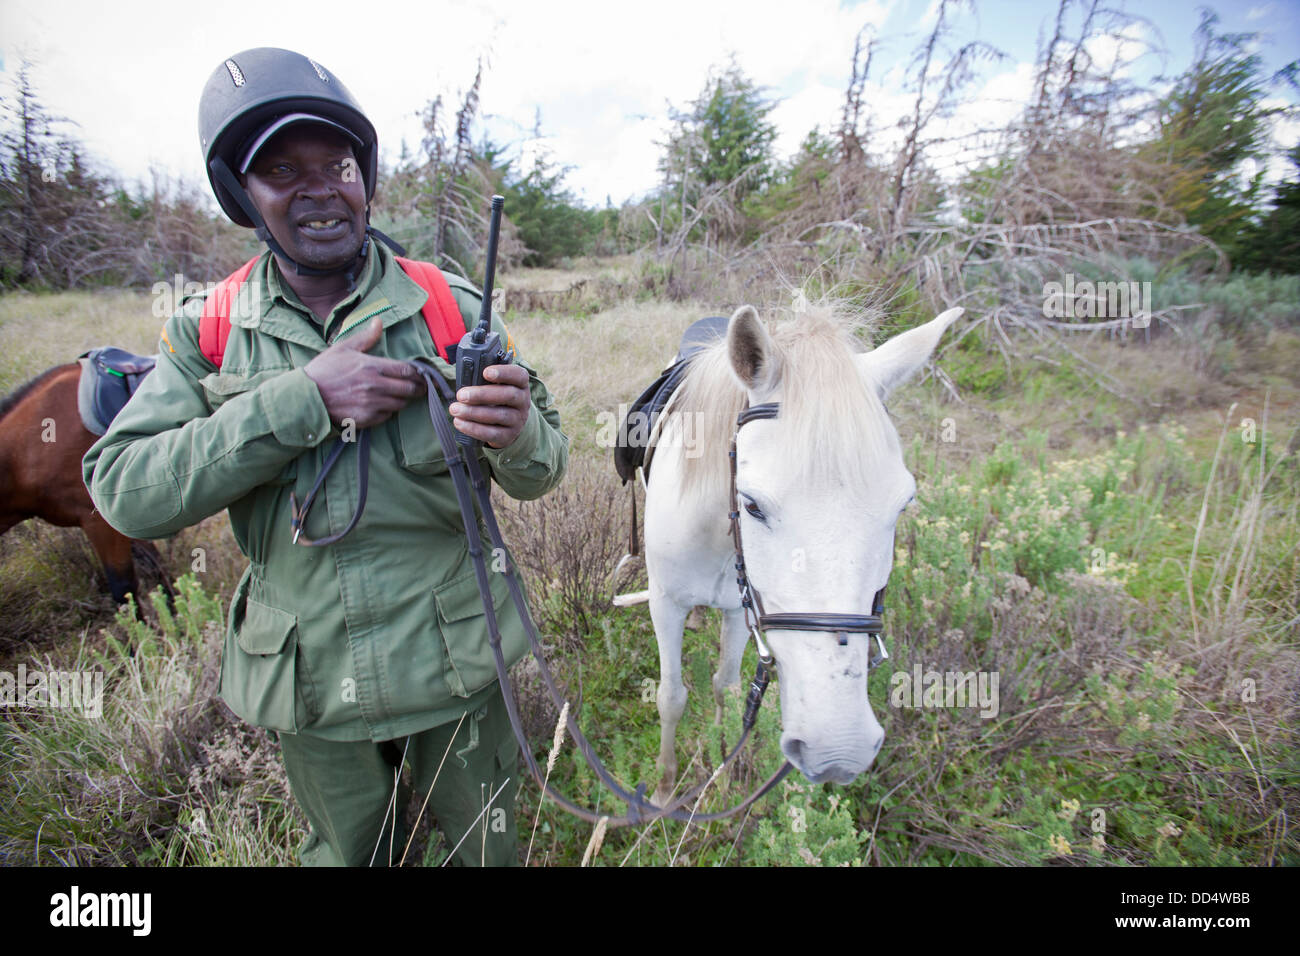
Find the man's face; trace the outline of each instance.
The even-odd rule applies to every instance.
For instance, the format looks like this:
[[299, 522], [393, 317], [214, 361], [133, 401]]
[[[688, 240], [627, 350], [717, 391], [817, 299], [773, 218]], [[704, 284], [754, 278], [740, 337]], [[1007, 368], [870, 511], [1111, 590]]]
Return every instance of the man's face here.
[[274, 237], [295, 261], [311, 268], [328, 269], [344, 265], [356, 257], [364, 240], [366, 221], [365, 186], [350, 142], [336, 131], [315, 123], [288, 126], [262, 147], [244, 178], [245, 189]]

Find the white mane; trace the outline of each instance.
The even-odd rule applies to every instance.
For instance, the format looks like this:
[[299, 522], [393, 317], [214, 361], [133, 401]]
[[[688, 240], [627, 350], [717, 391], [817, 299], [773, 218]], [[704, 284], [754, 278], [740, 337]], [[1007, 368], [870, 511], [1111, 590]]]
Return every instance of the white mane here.
[[[776, 365], [774, 380], [779, 382], [781, 409], [776, 422], [786, 454], [783, 458], [796, 480], [819, 480], [859, 487], [866, 482], [874, 463], [897, 448], [896, 438], [875, 389], [866, 382], [852, 356], [863, 349], [858, 333], [862, 323], [830, 308], [818, 306], [771, 330]], [[681, 491], [713, 498], [727, 493], [729, 478], [728, 446], [747, 396], [732, 371], [724, 338], [694, 357], [664, 426], [664, 439], [680, 434], [684, 416], [691, 416], [692, 439], [700, 454], [686, 457]]]

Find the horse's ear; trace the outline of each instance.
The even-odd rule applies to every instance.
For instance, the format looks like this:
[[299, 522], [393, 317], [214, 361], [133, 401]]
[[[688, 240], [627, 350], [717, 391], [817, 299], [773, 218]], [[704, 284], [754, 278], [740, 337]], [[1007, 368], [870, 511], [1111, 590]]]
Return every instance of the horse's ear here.
[[775, 350], [771, 340], [755, 309], [748, 304], [737, 309], [730, 319], [727, 332], [727, 348], [732, 368], [739, 381], [752, 395], [760, 396], [771, 390], [776, 384], [777, 371]]
[[918, 370], [930, 357], [946, 329], [965, 311], [958, 307], [948, 310], [926, 323], [894, 337], [872, 351], [856, 356], [859, 364], [875, 386], [882, 400]]

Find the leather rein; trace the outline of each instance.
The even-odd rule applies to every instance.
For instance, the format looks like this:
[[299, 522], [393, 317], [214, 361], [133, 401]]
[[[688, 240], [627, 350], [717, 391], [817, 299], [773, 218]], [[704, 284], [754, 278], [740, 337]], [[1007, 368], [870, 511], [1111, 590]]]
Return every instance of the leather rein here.
[[[761, 599], [745, 574], [736, 487], [736, 437], [733, 433], [730, 450], [732, 534], [735, 542], [737, 579], [747, 624], [758, 648], [759, 662], [747, 696], [741, 737], [708, 779], [662, 808], [647, 800], [644, 782], [629, 792], [612, 777], [569, 712], [566, 728], [594, 774], [628, 807], [624, 816], [614, 817], [581, 807], [556, 792], [538, 766], [524, 732], [505, 660], [490, 585], [475, 500], [496, 554], [506, 554], [504, 573], [510, 596], [518, 612], [543, 681], [556, 706], [567, 713], [567, 704], [545, 659], [535, 627], [493, 511], [489, 487], [475, 454], [464, 454], [446, 410], [454, 399], [453, 388], [428, 358], [410, 362], [425, 381], [430, 418], [446, 456], [463, 521], [469, 551], [485, 613], [489, 641], [504, 702], [525, 763], [545, 795], [569, 813], [594, 824], [603, 821], [606, 826], [642, 825], [664, 817], [687, 822], [704, 822], [726, 818], [744, 810], [765, 795], [794, 768], [787, 761], [748, 797], [726, 810], [702, 814], [689, 808], [738, 756], [751, 734], [767, 687], [776, 665], [762, 635], [762, 628], [837, 632], [843, 645], [849, 632], [870, 634], [876, 639], [880, 652], [869, 662], [872, 668], [887, 656], [881, 636], [883, 589], [875, 596], [871, 615], [819, 614], [764, 614]], [[295, 543], [321, 547], [339, 540], [356, 526], [364, 509], [368, 480], [369, 430], [362, 430], [356, 442], [336, 442], [301, 507], [291, 492], [292, 524]], [[302, 536], [307, 514], [328, 474], [348, 443], [358, 445], [359, 502], [353, 517], [342, 531], [315, 540]], [[751, 420], [776, 417], [780, 406], [770, 403], [742, 410], [735, 431]]]

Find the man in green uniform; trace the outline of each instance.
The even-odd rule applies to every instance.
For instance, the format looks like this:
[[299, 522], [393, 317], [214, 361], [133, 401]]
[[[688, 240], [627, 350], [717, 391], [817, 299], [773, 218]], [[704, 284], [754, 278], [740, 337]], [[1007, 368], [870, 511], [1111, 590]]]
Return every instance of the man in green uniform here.
[[[424, 356], [454, 382], [454, 370], [438, 355], [420, 310], [428, 297], [367, 226], [377, 163], [376, 132], [346, 88], [318, 63], [288, 50], [256, 49], [233, 56], [214, 71], [200, 102], [200, 134], [216, 198], [235, 223], [254, 227], [271, 248], [254, 265], [232, 314], [218, 368], [199, 345], [203, 297], [188, 299], [163, 328], [158, 366], [83, 462], [86, 484], [106, 520], [133, 538], [162, 538], [227, 508], [238, 545], [251, 562], [232, 597], [222, 664], [221, 696], [241, 718], [278, 732], [291, 788], [311, 825], [303, 863], [359, 865], [401, 857], [401, 801], [391, 806], [397, 772], [404, 761], [421, 798], [433, 785], [429, 805], [460, 863], [517, 863], [513, 810], [518, 754], [501, 695], [453, 484], [410, 358]], [[569, 449], [549, 392], [528, 364], [489, 367], [486, 385], [461, 389], [450, 410], [455, 428], [479, 440], [480, 463], [506, 493], [521, 500], [539, 497], [559, 483]], [[364, 509], [352, 530], [322, 547], [305, 546], [291, 533], [291, 495], [303, 501], [336, 439], [369, 428], [369, 477]], [[353, 444], [331, 472], [302, 530], [308, 541], [332, 537], [347, 528], [364, 493]], [[501, 574], [492, 574], [492, 590], [508, 664], [526, 652], [526, 636]], [[467, 328], [476, 322], [481, 298], [468, 282], [445, 276]]]

